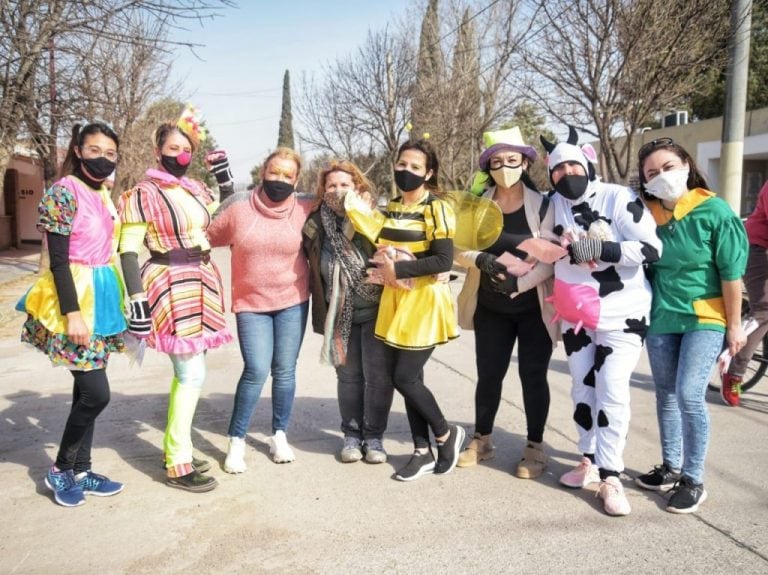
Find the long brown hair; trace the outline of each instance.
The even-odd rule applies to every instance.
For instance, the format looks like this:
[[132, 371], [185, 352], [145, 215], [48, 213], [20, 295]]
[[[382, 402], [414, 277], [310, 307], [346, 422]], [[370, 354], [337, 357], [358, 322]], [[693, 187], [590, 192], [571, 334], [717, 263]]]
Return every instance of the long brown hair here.
[[708, 185], [705, 177], [698, 167], [692, 156], [680, 145], [676, 143], [670, 138], [665, 137], [657, 139], [642, 145], [638, 151], [638, 156], [639, 188], [645, 199], [658, 199], [647, 193], [645, 189], [646, 180], [643, 169], [644, 162], [650, 155], [660, 150], [666, 150], [675, 154], [678, 158], [689, 166], [689, 174], [687, 182], [688, 189], [701, 188], [708, 189]]
[[114, 130], [103, 122], [92, 122], [83, 126], [80, 124], [75, 124], [72, 129], [71, 137], [65, 158], [60, 170], [59, 178], [71, 175], [80, 164], [80, 160], [75, 153], [76, 148], [82, 148], [86, 137], [97, 134], [101, 134], [109, 138], [114, 141], [117, 148], [119, 148], [119, 138]]
[[441, 195], [439, 188], [438, 181], [439, 161], [435, 149], [427, 139], [420, 139], [418, 140], [410, 140], [401, 145], [398, 151], [398, 159], [403, 152], [409, 150], [416, 150], [422, 152], [426, 157], [426, 171], [432, 171], [432, 176], [424, 182], [425, 187], [431, 192], [437, 195]]

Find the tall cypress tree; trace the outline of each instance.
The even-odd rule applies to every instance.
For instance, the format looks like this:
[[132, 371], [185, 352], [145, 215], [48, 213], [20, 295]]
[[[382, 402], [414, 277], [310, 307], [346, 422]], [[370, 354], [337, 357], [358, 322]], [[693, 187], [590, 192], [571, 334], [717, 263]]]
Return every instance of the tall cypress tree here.
[[420, 138], [422, 133], [436, 130], [435, 124], [436, 106], [435, 97], [439, 92], [439, 86], [444, 69], [442, 49], [440, 43], [438, 11], [438, 0], [430, 0], [422, 23], [417, 64], [417, 72], [415, 90], [412, 105], [412, 115], [413, 137]]
[[283, 147], [294, 148], [294, 140], [292, 124], [291, 98], [290, 93], [290, 80], [289, 71], [286, 69], [283, 81], [282, 104], [281, 116], [279, 124], [278, 147]]
[[444, 109], [443, 128], [446, 132], [446, 141], [440, 150], [443, 161], [444, 175], [451, 185], [458, 189], [466, 189], [477, 160], [481, 136], [481, 112], [483, 105], [480, 84], [480, 63], [474, 27], [470, 16], [469, 9], [465, 9], [458, 32], [454, 49], [449, 84], [444, 93], [449, 96], [450, 109]]

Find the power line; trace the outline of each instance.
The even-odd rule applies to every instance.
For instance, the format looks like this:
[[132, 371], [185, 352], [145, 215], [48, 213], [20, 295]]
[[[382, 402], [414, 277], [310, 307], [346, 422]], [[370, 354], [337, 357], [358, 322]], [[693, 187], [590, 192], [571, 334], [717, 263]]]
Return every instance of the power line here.
[[277, 92], [282, 90], [282, 88], [269, 88], [271, 89], [256, 90], [252, 91], [236, 92], [197, 92], [197, 94], [208, 96], [223, 97], [248, 97]]

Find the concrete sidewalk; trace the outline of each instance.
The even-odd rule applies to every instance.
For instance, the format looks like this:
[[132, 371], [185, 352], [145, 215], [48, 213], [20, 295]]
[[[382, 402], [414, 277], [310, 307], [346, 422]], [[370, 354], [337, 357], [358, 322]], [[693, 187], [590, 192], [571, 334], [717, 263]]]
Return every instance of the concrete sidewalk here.
[[38, 271], [40, 258], [40, 246], [26, 246], [21, 248], [10, 248], [6, 250], [0, 250], [0, 338], [4, 335], [3, 326], [8, 323], [12, 323], [18, 314], [14, 311], [14, 307], [19, 297], [28, 286], [32, 283], [34, 276]]
[[[272, 464], [264, 441], [270, 433], [271, 404], [268, 385], [254, 415], [248, 440], [246, 474], [228, 475], [221, 471], [234, 390], [242, 365], [236, 343], [209, 353], [207, 382], [195, 422], [194, 438], [198, 452], [217, 463], [211, 473], [221, 482], [216, 491], [196, 495], [165, 487], [160, 458], [171, 366], [166, 357], [150, 351], [141, 369], [118, 355], [109, 367], [113, 401], [97, 422], [93, 469], [126, 483], [124, 492], [113, 498], [91, 498], [79, 509], [57, 507], [41, 479], [55, 455], [71, 399], [71, 376], [64, 370], [51, 368], [44, 356], [18, 344], [19, 313], [0, 336], [0, 479], [5, 490], [0, 502], [4, 536], [0, 540], [0, 573], [192, 573], [653, 573], [768, 573], [768, 383], [763, 382], [745, 396], [741, 409], [728, 408], [710, 393], [712, 432], [706, 481], [709, 498], [695, 515], [679, 516], [664, 512], [664, 495], [637, 490], [630, 478], [661, 462], [652, 384], [645, 354], [632, 380], [633, 418], [627, 449], [625, 486], [634, 511], [625, 519], [605, 516], [593, 488], [572, 491], [558, 486], [557, 477], [577, 462], [569, 379], [562, 345], [551, 363], [552, 402], [545, 440], [552, 459], [545, 475], [536, 481], [519, 480], [510, 474], [524, 446], [525, 424], [515, 362], [511, 365], [494, 434], [498, 454], [489, 464], [403, 484], [393, 479], [394, 471], [407, 461], [412, 447], [402, 400], [396, 395], [385, 443], [391, 459], [384, 465], [341, 464], [337, 455], [341, 445], [334, 370], [318, 363], [321, 338], [308, 332], [299, 362], [297, 396], [288, 436], [297, 453], [296, 463]], [[448, 419], [462, 424], [472, 433], [475, 370], [472, 332], [466, 332], [457, 340], [437, 349], [424, 373]], [[227, 252], [215, 255], [228, 274]]]

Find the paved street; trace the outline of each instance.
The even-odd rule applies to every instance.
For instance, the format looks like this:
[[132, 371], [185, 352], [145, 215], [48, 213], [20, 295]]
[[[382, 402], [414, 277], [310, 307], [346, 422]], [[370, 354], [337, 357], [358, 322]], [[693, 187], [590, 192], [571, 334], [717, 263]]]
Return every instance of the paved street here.
[[[567, 369], [561, 345], [551, 363], [552, 403], [545, 440], [552, 459], [545, 475], [536, 481], [519, 480], [510, 474], [524, 446], [525, 426], [515, 362], [508, 375], [495, 433], [497, 456], [489, 464], [403, 484], [393, 479], [394, 470], [406, 462], [412, 448], [402, 400], [396, 396], [385, 442], [391, 460], [384, 465], [341, 464], [337, 454], [341, 444], [333, 369], [319, 364], [320, 337], [308, 332], [299, 362], [297, 397], [288, 437], [297, 454], [296, 463], [272, 464], [264, 441], [271, 429], [269, 384], [255, 414], [247, 442], [247, 473], [229, 476], [220, 469], [226, 450], [226, 430], [241, 362], [237, 343], [209, 353], [207, 382], [195, 422], [194, 437], [199, 454], [218, 463], [212, 471], [221, 484], [210, 494], [192, 494], [165, 487], [160, 458], [171, 366], [167, 357], [149, 351], [141, 369], [119, 355], [109, 366], [113, 400], [97, 422], [93, 469], [127, 484], [124, 492], [113, 498], [90, 498], [82, 508], [70, 509], [57, 506], [41, 480], [55, 454], [71, 399], [71, 377], [66, 370], [51, 368], [46, 358], [17, 342], [22, 316], [10, 309], [30, 281], [35, 259], [30, 253], [12, 260], [0, 253], [0, 480], [3, 487], [0, 514], [4, 518], [0, 550], [0, 573], [356, 573], [768, 573], [768, 380], [746, 395], [740, 409], [724, 407], [716, 394], [709, 394], [712, 434], [705, 484], [710, 498], [695, 515], [679, 516], [664, 512], [664, 496], [635, 489], [630, 478], [661, 462], [652, 383], [645, 354], [632, 381], [633, 417], [627, 449], [625, 486], [634, 512], [625, 519], [605, 516], [594, 488], [572, 491], [558, 486], [557, 477], [577, 461]], [[458, 340], [437, 349], [424, 374], [448, 418], [472, 431], [474, 380], [473, 334], [465, 331]], [[227, 251], [215, 255], [228, 276]]]

